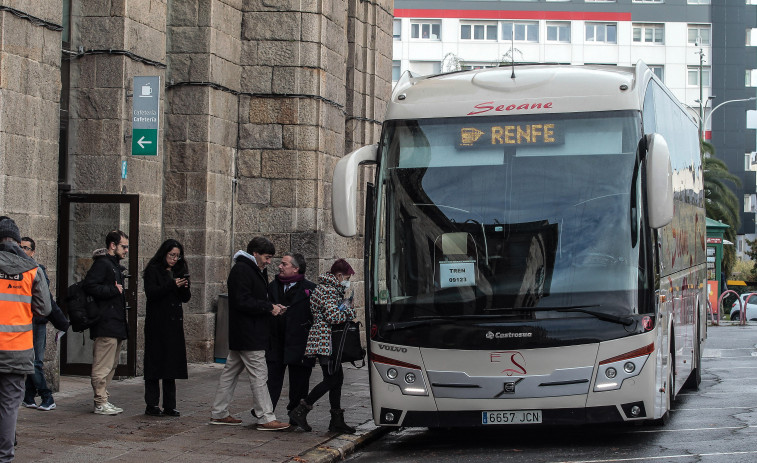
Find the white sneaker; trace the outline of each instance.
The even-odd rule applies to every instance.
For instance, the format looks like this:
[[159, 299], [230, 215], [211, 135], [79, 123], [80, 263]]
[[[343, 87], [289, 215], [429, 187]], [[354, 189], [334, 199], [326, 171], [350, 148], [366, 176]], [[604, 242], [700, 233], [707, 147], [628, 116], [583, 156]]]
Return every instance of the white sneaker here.
[[106, 404], [104, 404], [104, 408], [105, 407], [116, 412], [117, 413], [122, 413], [124, 410], [122, 408], [118, 407], [113, 404], [109, 402], [106, 402]]
[[115, 415], [120, 413], [110, 408], [106, 407], [107, 404], [104, 405], [94, 406], [94, 412], [95, 414], [104, 415]]

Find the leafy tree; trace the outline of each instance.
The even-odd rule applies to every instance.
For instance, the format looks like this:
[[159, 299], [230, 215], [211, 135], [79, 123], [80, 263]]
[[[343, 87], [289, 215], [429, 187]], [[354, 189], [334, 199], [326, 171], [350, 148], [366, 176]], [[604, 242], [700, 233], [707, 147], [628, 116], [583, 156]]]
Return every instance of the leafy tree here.
[[[730, 182], [738, 186], [742, 185], [740, 179], [729, 171], [725, 163], [721, 160], [714, 157], [714, 147], [710, 142], [702, 141], [701, 148], [704, 171], [704, 184], [706, 216], [711, 219], [719, 221], [729, 226], [723, 236], [734, 244], [736, 240], [736, 232], [740, 226], [739, 209], [739, 203], [738, 199], [731, 189], [725, 183]], [[722, 269], [726, 276], [730, 275], [736, 262], [736, 251], [734, 246], [724, 246]]]

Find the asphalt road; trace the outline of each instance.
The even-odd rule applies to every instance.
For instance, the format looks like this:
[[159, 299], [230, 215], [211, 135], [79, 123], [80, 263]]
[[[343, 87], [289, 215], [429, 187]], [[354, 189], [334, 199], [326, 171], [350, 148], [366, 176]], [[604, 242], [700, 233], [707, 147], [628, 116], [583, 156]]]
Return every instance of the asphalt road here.
[[355, 454], [349, 461], [354, 463], [389, 462], [520, 462], [539, 463], [670, 462], [680, 463], [695, 462], [757, 462], [757, 323], [751, 321], [751, 326], [726, 325], [709, 327], [703, 358], [702, 383], [698, 391], [682, 391], [675, 402], [669, 423], [665, 427], [645, 426], [599, 426], [519, 428], [436, 430], [412, 428], [392, 432]]

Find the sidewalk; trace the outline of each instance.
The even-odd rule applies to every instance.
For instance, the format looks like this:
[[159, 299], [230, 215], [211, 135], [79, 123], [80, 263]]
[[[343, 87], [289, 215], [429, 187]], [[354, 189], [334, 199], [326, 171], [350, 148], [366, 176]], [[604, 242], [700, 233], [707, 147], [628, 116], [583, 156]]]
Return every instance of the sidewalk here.
[[[144, 416], [144, 390], [142, 377], [113, 381], [109, 389], [111, 402], [125, 410], [122, 414], [111, 416], [93, 414], [92, 391], [88, 377], [61, 377], [61, 391], [54, 394], [57, 408], [48, 412], [22, 407], [18, 412], [16, 462], [66, 462], [111, 461], [148, 463], [161, 461], [200, 462], [295, 462], [321, 463], [340, 460], [358, 446], [381, 435], [382, 429], [372, 425], [367, 368], [357, 369], [346, 363], [342, 400], [347, 424], [359, 426], [356, 435], [338, 435], [327, 432], [330, 415], [327, 395], [320, 399], [307, 418], [313, 429], [309, 434], [300, 430], [278, 432], [256, 431], [250, 411], [252, 405], [251, 394], [246, 373], [240, 378], [230, 410], [233, 415], [243, 420], [243, 426], [227, 426], [209, 425], [210, 410], [223, 364], [190, 364], [189, 379], [177, 381], [178, 410], [183, 414], [177, 418]], [[286, 421], [287, 379], [276, 411], [277, 419]], [[310, 387], [318, 383], [322, 376], [320, 368], [314, 368]]]

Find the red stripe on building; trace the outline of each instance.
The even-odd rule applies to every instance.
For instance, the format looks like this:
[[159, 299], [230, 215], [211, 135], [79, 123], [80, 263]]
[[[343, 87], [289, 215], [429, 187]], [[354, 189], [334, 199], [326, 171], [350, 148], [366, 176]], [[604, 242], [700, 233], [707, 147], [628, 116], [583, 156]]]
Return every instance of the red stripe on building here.
[[520, 11], [498, 10], [467, 10], [425, 9], [395, 9], [394, 17], [401, 18], [448, 18], [471, 19], [520, 19], [543, 20], [578, 20], [601, 21], [632, 21], [631, 13], [593, 12], [559, 11]]

